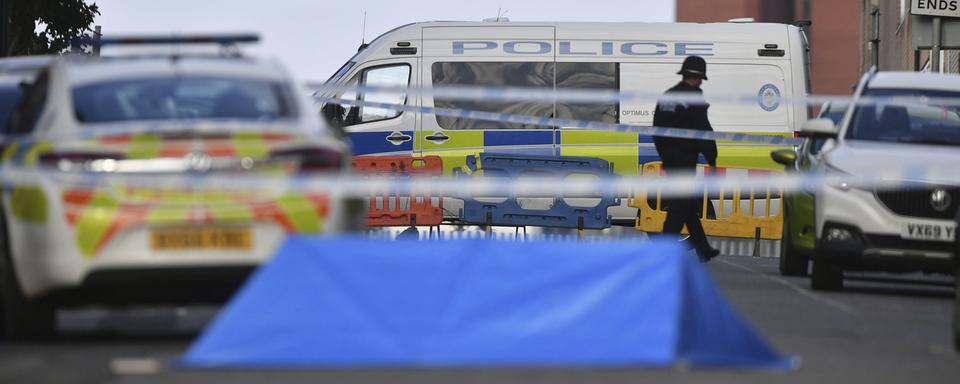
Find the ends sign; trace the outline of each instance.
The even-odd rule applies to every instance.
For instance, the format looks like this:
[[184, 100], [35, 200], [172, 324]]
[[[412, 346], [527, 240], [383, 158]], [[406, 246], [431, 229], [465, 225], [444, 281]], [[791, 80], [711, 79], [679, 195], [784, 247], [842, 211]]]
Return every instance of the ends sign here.
[[923, 15], [949, 17], [960, 17], [960, 0], [912, 0], [911, 9], [911, 14], [916, 15]]

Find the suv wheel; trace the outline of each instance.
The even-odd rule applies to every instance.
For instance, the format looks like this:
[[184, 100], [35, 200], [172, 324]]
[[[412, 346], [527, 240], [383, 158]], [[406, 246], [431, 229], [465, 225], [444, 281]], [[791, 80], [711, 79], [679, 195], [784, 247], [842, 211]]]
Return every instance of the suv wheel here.
[[809, 259], [804, 255], [798, 252], [793, 245], [792, 238], [789, 226], [789, 218], [784, 214], [783, 225], [783, 231], [779, 256], [779, 271], [781, 275], [788, 276], [806, 276], [808, 272]]
[[2, 329], [7, 338], [11, 340], [42, 339], [53, 335], [56, 328], [56, 305], [48, 299], [30, 299], [23, 296], [12, 262], [12, 258], [10, 254], [5, 217], [2, 210], [0, 210], [0, 298], [2, 298]]
[[843, 289], [843, 274], [842, 270], [822, 257], [814, 258], [811, 276], [811, 288], [815, 290], [820, 290], [837, 291]]

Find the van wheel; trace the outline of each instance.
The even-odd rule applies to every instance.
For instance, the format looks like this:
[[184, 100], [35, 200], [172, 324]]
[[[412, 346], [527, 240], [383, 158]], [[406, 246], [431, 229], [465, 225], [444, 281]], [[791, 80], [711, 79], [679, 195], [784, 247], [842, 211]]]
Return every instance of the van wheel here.
[[788, 276], [806, 276], [808, 273], [809, 258], [804, 255], [796, 251], [794, 247], [787, 217], [784, 217], [783, 232], [779, 256], [779, 271], [781, 275]]
[[5, 217], [0, 209], [0, 297], [2, 297], [2, 329], [8, 340], [23, 340], [48, 338], [54, 335], [56, 328], [56, 306], [50, 299], [29, 299], [22, 294], [10, 254]]
[[811, 288], [815, 290], [836, 291], [842, 290], [843, 286], [843, 272], [840, 268], [821, 257], [814, 259], [811, 277]]

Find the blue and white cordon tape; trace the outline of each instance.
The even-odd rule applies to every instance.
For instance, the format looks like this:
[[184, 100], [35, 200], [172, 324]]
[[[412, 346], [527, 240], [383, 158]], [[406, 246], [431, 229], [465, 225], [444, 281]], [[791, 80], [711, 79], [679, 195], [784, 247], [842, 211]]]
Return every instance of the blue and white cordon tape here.
[[581, 120], [540, 117], [495, 112], [477, 111], [396, 104], [316, 96], [316, 100], [320, 102], [352, 106], [360, 106], [407, 112], [419, 112], [441, 116], [445, 116], [469, 119], [546, 126], [550, 126], [609, 131], [635, 133], [652, 136], [658, 136], [693, 139], [702, 139], [747, 142], [783, 146], [794, 146], [802, 144], [802, 139], [784, 136], [758, 135], [675, 128], [620, 124]]

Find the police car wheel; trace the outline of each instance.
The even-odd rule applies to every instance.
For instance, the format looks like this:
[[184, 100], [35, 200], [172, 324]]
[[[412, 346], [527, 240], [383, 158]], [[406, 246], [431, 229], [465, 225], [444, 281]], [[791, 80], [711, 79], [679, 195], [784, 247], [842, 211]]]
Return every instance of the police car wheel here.
[[815, 290], [836, 291], [842, 290], [843, 286], [843, 271], [838, 267], [823, 258], [814, 258], [811, 276], [811, 288]]
[[779, 256], [779, 271], [781, 275], [788, 276], [807, 276], [809, 261], [807, 257], [801, 253], [797, 252], [792, 241], [791, 231], [789, 227], [789, 221], [787, 215], [784, 215], [782, 237]]
[[12, 265], [9, 249], [5, 217], [0, 209], [0, 297], [2, 297], [2, 324], [3, 332], [8, 340], [19, 340], [42, 339], [52, 336], [55, 332], [56, 320], [56, 306], [48, 299], [27, 299], [22, 293]]

